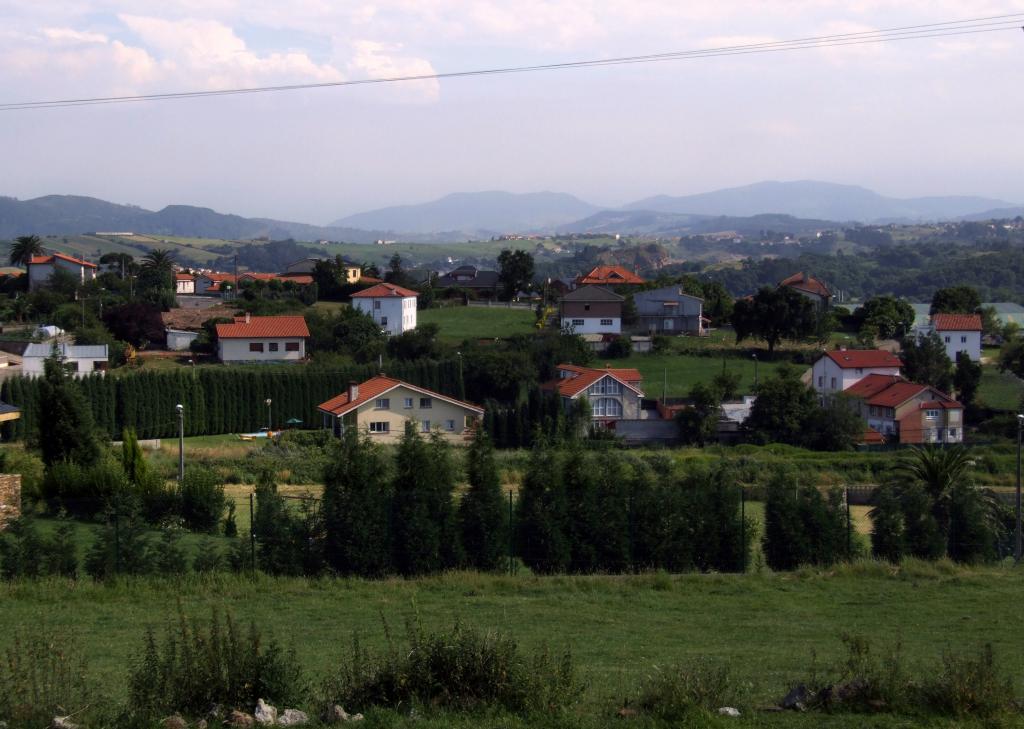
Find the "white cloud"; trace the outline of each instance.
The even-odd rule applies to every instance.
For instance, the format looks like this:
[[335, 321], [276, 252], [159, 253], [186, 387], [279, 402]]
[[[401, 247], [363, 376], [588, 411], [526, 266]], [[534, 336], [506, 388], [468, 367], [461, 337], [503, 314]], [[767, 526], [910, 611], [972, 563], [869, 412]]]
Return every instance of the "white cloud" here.
[[[369, 40], [357, 40], [352, 45], [354, 53], [349, 65], [353, 78], [392, 78], [433, 75], [436, 71], [429, 62], [423, 59], [400, 55], [401, 46], [397, 44], [387, 44]], [[392, 98], [426, 101], [437, 101], [440, 91], [440, 85], [437, 79], [426, 79], [418, 81], [408, 81], [388, 86]]]
[[44, 28], [42, 32], [45, 37], [51, 40], [60, 42], [63, 41], [74, 43], [108, 43], [108, 37], [104, 34], [85, 31], [80, 31], [70, 28]]

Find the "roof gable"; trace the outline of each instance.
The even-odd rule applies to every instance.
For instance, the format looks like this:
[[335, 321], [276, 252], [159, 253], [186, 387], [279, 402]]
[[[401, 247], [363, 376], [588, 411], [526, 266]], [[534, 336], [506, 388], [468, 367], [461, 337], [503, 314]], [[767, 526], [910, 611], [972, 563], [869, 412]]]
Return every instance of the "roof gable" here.
[[418, 297], [418, 293], [414, 291], [389, 283], [380, 283], [369, 288], [352, 294], [352, 298], [399, 298]]
[[409, 383], [382, 375], [378, 375], [358, 385], [358, 391], [356, 400], [350, 400], [348, 391], [334, 397], [318, 406], [318, 410], [337, 417], [342, 416], [383, 395], [399, 387], [404, 387], [415, 392], [434, 397], [481, 414], [484, 412], [483, 408], [468, 402], [459, 400]]
[[39, 265], [52, 264], [58, 259], [84, 267], [91, 268], [97, 268], [97, 265], [89, 262], [60, 253], [54, 253], [48, 255], [31, 257], [29, 261], [29, 265]]
[[831, 298], [831, 292], [824, 283], [804, 272], [798, 272], [780, 282], [779, 287], [787, 287], [813, 294], [826, 298]]
[[882, 350], [830, 350], [824, 354], [842, 369], [859, 368], [898, 368], [902, 366], [902, 362], [895, 354]]
[[591, 284], [618, 285], [638, 285], [647, 282], [642, 278], [622, 266], [614, 265], [599, 265], [586, 274], [577, 277], [577, 283], [582, 285]]
[[637, 369], [591, 368], [561, 364], [557, 367], [559, 371], [572, 373], [571, 377], [561, 377], [544, 384], [543, 389], [554, 391], [565, 397], [574, 398], [583, 393], [590, 387], [606, 377], [614, 379], [626, 388], [643, 397], [644, 393], [639, 386], [642, 381], [642, 376]]
[[216, 325], [217, 336], [221, 339], [239, 339], [285, 337], [292, 337], [305, 338], [311, 336], [304, 318], [300, 316], [266, 316], [262, 317], [237, 317], [233, 323], [220, 323]]

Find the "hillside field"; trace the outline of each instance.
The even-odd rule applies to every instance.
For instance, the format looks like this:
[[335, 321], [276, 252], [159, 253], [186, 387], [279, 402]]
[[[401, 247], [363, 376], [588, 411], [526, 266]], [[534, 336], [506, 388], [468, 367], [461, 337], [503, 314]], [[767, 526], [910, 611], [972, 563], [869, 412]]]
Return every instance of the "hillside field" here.
[[417, 311], [417, 325], [433, 323], [440, 327], [439, 338], [452, 343], [458, 343], [464, 340], [489, 339], [537, 332], [534, 326], [535, 316], [533, 310], [528, 308], [484, 307], [454, 306]]

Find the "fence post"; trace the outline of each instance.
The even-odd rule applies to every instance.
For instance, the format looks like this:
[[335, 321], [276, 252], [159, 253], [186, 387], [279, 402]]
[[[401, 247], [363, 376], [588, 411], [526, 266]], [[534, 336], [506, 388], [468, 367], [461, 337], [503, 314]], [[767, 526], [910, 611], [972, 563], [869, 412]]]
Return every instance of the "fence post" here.
[[847, 486], [844, 490], [844, 497], [846, 504], [847, 548], [847, 559], [849, 562], [852, 558], [852, 533], [851, 510], [849, 499], [849, 489]]
[[509, 498], [508, 505], [508, 517], [509, 541], [508, 545], [509, 569], [509, 574], [512, 575], [514, 571], [514, 538], [513, 515], [513, 493], [511, 488], [508, 493]]
[[251, 492], [249, 501], [250, 509], [250, 548], [251, 566], [253, 574], [255, 574], [256, 568], [256, 537], [254, 527], [254, 510], [255, 492]]
[[746, 534], [745, 511], [745, 489], [740, 484], [741, 510], [740, 514], [741, 518], [741, 573], [746, 573], [747, 569], [747, 555]]

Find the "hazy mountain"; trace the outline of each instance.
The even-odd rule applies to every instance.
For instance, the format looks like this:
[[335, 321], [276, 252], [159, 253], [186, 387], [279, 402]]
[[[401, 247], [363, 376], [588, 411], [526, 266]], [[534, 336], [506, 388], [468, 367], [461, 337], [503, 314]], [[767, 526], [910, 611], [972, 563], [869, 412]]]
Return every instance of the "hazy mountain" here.
[[680, 197], [658, 196], [643, 199], [627, 205], [624, 209], [673, 213], [736, 216], [744, 217], [767, 213], [787, 214], [800, 218], [863, 222], [936, 220], [956, 218], [997, 208], [1011, 207], [1012, 203], [988, 198], [965, 196], [929, 197], [902, 199], [886, 197], [862, 187], [814, 181], [800, 181], [786, 182], [766, 181], [745, 186]]
[[1015, 206], [1011, 207], [992, 209], [978, 213], [962, 216], [962, 220], [972, 221], [976, 221], [1006, 219], [1012, 219], [1020, 216], [1024, 216], [1024, 206]]
[[428, 234], [444, 231], [460, 231], [465, 234], [483, 233], [494, 234], [541, 231], [588, 216], [600, 209], [569, 194], [548, 192], [520, 194], [496, 191], [470, 193], [454, 193], [428, 203], [388, 207], [347, 216], [336, 221], [332, 225], [368, 229], [385, 230], [399, 233]]
[[156, 212], [133, 206], [116, 204], [89, 197], [62, 195], [52, 195], [23, 201], [12, 198], [0, 197], [0, 239], [31, 233], [43, 235], [78, 234], [89, 232], [133, 232], [157, 235], [237, 239], [246, 239], [266, 236], [275, 239], [295, 238], [302, 240], [342, 240], [350, 242], [371, 242], [382, 236], [372, 231], [316, 226], [301, 223], [223, 214], [207, 208], [183, 205], [170, 205]]
[[622, 233], [665, 236], [692, 235], [731, 231], [753, 236], [764, 229], [797, 234], [805, 234], [841, 226], [838, 222], [816, 219], [805, 219], [783, 214], [764, 214], [744, 217], [699, 215], [657, 212], [648, 210], [619, 211], [603, 211], [558, 228], [558, 233]]

